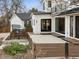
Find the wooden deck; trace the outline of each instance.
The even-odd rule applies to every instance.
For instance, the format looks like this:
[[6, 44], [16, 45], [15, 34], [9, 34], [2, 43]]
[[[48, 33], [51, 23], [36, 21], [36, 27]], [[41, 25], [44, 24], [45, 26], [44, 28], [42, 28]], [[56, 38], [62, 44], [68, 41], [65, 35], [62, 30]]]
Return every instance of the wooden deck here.
[[69, 53], [68, 51], [69, 55], [69, 56], [74, 57], [79, 57], [79, 40], [72, 38], [67, 38], [67, 40], [71, 43], [69, 43], [68, 47]]
[[8, 32], [6, 33], [10, 32], [10, 26], [8, 25], [3, 25], [5, 26], [0, 26], [0, 33], [5, 33]]
[[32, 49], [35, 57], [64, 57], [62, 56], [66, 57], [65, 56], [66, 52], [65, 54], [66, 49], [65, 51], [65, 45], [67, 42], [61, 39], [51, 35], [37, 35], [29, 34], [31, 42], [30, 40], [30, 42], [32, 45]]
[[54, 44], [56, 43], [52, 44], [36, 44], [34, 45], [35, 49], [34, 47], [35, 52], [34, 50], [35, 57], [60, 57], [65, 56], [65, 47], [64, 49], [65, 45], [63, 44], [59, 44], [61, 43], [56, 44], [58, 43]]
[[61, 35], [54, 33], [52, 34], [54, 35], [68, 42], [69, 42], [68, 45], [67, 50], [68, 48], [68, 56], [71, 57], [79, 57], [79, 39], [75, 38], [71, 38], [67, 37], [67, 38]]
[[[56, 33], [48, 34], [46, 36], [45, 34], [35, 35], [35, 34], [32, 34], [33, 33], [29, 34], [30, 37], [29, 38], [31, 44], [32, 46], [32, 49], [35, 57], [79, 57], [79, 40], [76, 40], [71, 38], [67, 38], [65, 36], [63, 36]], [[40, 35], [42, 35], [42, 39]], [[55, 40], [57, 40], [56, 42]], [[53, 39], [51, 40], [51, 39]], [[61, 41], [62, 40], [62, 42]], [[52, 36], [52, 37], [51, 36]], [[49, 37], [49, 38], [48, 38]], [[51, 38], [50, 37], [51, 37]], [[61, 43], [60, 43], [61, 42]]]

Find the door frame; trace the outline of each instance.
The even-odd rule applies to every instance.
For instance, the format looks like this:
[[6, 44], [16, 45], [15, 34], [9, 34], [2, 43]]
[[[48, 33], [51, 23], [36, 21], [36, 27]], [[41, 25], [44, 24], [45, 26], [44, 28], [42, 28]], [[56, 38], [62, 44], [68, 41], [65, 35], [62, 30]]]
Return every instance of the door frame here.
[[[51, 32], [52, 27], [51, 24], [51, 19], [41, 19], [41, 32]], [[46, 24], [46, 20], [50, 20], [50, 30], [42, 30], [42, 20], [45, 20], [45, 26]]]

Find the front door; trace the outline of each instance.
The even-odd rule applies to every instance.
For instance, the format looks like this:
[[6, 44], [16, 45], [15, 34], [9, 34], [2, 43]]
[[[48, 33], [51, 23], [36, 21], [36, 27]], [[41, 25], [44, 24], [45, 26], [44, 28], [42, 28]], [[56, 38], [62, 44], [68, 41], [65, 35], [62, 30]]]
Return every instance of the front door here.
[[51, 31], [51, 19], [41, 19], [41, 31]]

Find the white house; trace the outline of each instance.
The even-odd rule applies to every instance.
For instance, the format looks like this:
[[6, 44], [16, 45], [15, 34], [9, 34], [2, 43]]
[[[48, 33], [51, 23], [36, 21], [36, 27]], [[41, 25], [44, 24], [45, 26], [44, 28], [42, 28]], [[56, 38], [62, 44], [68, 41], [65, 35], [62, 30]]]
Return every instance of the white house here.
[[11, 30], [11, 31], [19, 29], [20, 30], [25, 29], [25, 22], [26, 24], [29, 20], [29, 17], [27, 13], [16, 13], [15, 15], [14, 13], [10, 20], [10, 24], [11, 28], [10, 26]]
[[[35, 34], [46, 33], [50, 33], [54, 32], [58, 33], [67, 37], [79, 38], [79, 26], [78, 28], [79, 24], [79, 20], [78, 22], [79, 16], [79, 7], [77, 6], [73, 7], [75, 8], [70, 8], [70, 5], [69, 8], [65, 9], [67, 10], [63, 10], [59, 13], [55, 13], [60, 9], [56, 8], [53, 7], [56, 7], [56, 6], [55, 2], [54, 4], [55, 0], [41, 0], [43, 3], [43, 10], [44, 8], [43, 12], [33, 13], [32, 14], [32, 21], [31, 19], [32, 23], [33, 33]], [[54, 12], [51, 11], [53, 11], [54, 9]], [[72, 4], [71, 6], [73, 6]], [[51, 9], [53, 8], [53, 10]]]
[[[53, 13], [53, 12], [60, 11], [60, 9], [56, 7], [57, 5], [55, 2], [55, 0], [41, 0], [43, 3], [42, 2], [43, 6], [43, 11], [41, 12], [32, 13], [32, 18], [31, 22], [32, 22], [33, 31], [35, 34], [46, 33], [50, 33], [55, 32], [55, 18], [53, 17], [55, 17]], [[58, 0], [58, 1], [59, 1], [60, 0]], [[61, 2], [61, 4], [62, 4], [62, 3]], [[59, 6], [60, 6], [60, 5], [59, 4]]]

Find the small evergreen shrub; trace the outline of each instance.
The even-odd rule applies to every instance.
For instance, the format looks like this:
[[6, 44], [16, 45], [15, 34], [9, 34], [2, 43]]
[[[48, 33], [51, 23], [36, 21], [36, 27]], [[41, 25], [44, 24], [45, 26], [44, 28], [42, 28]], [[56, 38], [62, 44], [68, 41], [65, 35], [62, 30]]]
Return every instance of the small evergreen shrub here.
[[23, 45], [16, 42], [12, 43], [10, 44], [12, 45], [5, 46], [3, 49], [4, 52], [9, 55], [13, 55], [13, 56], [20, 53], [24, 53], [28, 51], [29, 49], [30, 51], [30, 46], [28, 45]]
[[31, 23], [27, 24], [25, 24], [25, 27], [28, 28], [32, 28]]

